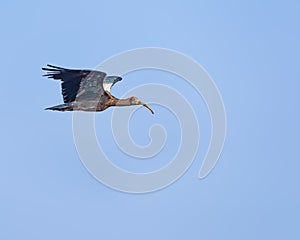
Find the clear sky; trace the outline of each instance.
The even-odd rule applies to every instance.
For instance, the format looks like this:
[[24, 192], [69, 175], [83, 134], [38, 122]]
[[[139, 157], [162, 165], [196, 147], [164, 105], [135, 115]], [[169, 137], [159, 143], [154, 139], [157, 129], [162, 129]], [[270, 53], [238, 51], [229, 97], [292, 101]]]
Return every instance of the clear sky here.
[[[0, 206], [0, 239], [221, 239], [299, 239], [300, 194], [299, 155], [299, 103], [300, 5], [298, 1], [92, 1], [27, 1], [3, 1], [0, 11], [1, 37], [1, 92], [0, 97], [1, 117]], [[196, 111], [203, 140], [194, 162], [185, 175], [169, 187], [156, 192], [138, 195], [119, 192], [106, 187], [91, 176], [80, 161], [73, 140], [71, 113], [46, 112], [42, 109], [62, 102], [59, 83], [42, 78], [40, 68], [48, 63], [75, 68], [93, 68], [110, 56], [134, 48], [151, 46], [169, 48], [182, 52], [196, 60], [209, 72], [222, 94], [227, 115], [227, 139], [218, 164], [207, 178], [198, 181], [197, 176], [209, 138], [209, 117], [203, 101], [190, 89], [178, 80], [177, 76], [163, 72], [151, 70], [129, 73], [112, 91], [114, 95], [121, 96], [129, 89], [143, 83], [164, 83], [182, 91], [190, 102], [202, 102]], [[167, 158], [137, 161], [116, 151], [111, 138], [110, 120], [112, 109], [96, 115], [97, 134], [107, 152], [116, 165], [132, 171], [152, 171], [167, 163]], [[141, 109], [137, 111], [130, 126], [132, 137], [140, 144], [147, 144], [149, 125], [159, 123], [170, 129], [168, 147], [163, 156], [173, 155], [178, 142], [177, 123], [166, 109], [153, 106], [157, 114], [153, 116]], [[145, 124], [146, 130], [139, 123]]]

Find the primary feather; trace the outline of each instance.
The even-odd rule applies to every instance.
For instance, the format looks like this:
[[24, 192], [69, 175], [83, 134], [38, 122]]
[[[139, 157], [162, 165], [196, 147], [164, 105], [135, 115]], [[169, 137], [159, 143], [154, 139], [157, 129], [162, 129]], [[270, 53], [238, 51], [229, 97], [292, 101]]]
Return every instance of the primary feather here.
[[99, 98], [99, 96], [103, 95], [104, 91], [103, 83], [106, 73], [94, 70], [81, 70], [67, 69], [51, 65], [47, 65], [47, 68], [43, 68], [41, 69], [49, 72], [42, 76], [47, 76], [48, 78], [52, 78], [57, 80], [61, 80], [62, 93], [65, 103], [69, 103], [78, 100], [89, 99], [93, 98], [95, 99]]

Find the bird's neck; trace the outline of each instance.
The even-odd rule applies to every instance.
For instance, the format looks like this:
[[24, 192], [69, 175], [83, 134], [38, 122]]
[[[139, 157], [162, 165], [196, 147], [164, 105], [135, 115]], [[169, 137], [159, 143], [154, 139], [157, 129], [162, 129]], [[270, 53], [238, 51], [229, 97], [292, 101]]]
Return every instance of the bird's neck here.
[[128, 99], [119, 99], [115, 98], [114, 105], [117, 106], [130, 106], [131, 104], [130, 105], [130, 100]]

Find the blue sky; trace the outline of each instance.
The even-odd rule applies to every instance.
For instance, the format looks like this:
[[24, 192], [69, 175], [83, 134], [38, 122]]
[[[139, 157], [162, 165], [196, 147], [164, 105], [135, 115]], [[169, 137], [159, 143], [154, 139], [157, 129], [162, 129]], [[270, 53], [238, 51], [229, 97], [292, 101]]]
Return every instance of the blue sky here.
[[[0, 97], [1, 119], [0, 204], [0, 239], [184, 239], [299, 239], [299, 156], [299, 87], [300, 21], [298, 1], [163, 1], [125, 1], [83, 1], [79, 4], [72, 1], [34, 1], [2, 2], [0, 11], [1, 37], [1, 60], [2, 89]], [[203, 140], [194, 163], [184, 176], [170, 186], [160, 191], [138, 195], [122, 193], [109, 188], [96, 181], [82, 165], [75, 148], [72, 131], [72, 113], [47, 112], [42, 109], [62, 102], [59, 83], [42, 78], [41, 67], [48, 63], [75, 68], [92, 68], [114, 54], [134, 48], [151, 46], [169, 48], [182, 52], [198, 61], [212, 76], [222, 95], [227, 115], [227, 137], [223, 152], [216, 167], [207, 178], [198, 181], [197, 176], [209, 138], [209, 118], [203, 102], [198, 106], [197, 113]], [[181, 90], [191, 103], [200, 100], [189, 87], [175, 81], [177, 77], [163, 72], [147, 70], [128, 74], [113, 90], [113, 95], [120, 96], [130, 88], [143, 83], [164, 83]], [[133, 120], [132, 133], [137, 142], [147, 144], [147, 131], [140, 126], [135, 131], [133, 125], [143, 121], [147, 127], [156, 122], [178, 129], [176, 121], [168, 123], [169, 113], [162, 108], [156, 108], [157, 117], [149, 119], [149, 113], [138, 110]], [[124, 162], [112, 160], [121, 167], [137, 171], [152, 170], [167, 163], [162, 159], [141, 164], [124, 156]], [[96, 115], [97, 135], [109, 138], [109, 123], [112, 110], [107, 111]], [[179, 143], [174, 140], [178, 133], [171, 133], [170, 154]], [[116, 160], [120, 153], [111, 152], [111, 158]], [[111, 142], [106, 142], [107, 152]]]

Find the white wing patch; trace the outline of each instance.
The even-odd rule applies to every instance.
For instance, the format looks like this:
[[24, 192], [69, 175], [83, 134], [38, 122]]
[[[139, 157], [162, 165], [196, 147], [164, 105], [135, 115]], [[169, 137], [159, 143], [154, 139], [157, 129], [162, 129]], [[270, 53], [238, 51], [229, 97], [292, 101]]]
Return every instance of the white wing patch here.
[[111, 83], [103, 83], [103, 87], [105, 91], [110, 92], [110, 90], [113, 84]]
[[110, 90], [115, 83], [122, 80], [122, 78], [118, 76], [106, 76], [103, 80], [103, 87], [104, 91], [109, 92], [110, 92]]

